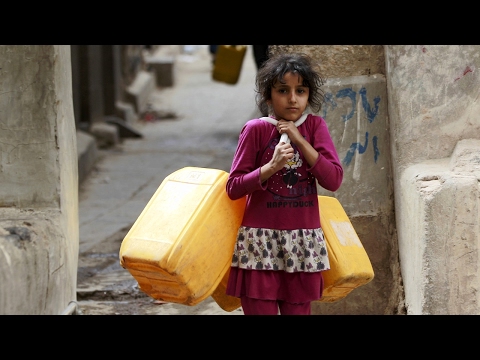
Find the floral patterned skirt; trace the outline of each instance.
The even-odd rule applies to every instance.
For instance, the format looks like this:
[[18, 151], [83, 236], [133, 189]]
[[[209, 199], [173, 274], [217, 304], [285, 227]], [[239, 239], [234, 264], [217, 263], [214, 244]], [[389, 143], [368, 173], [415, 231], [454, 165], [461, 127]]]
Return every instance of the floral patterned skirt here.
[[256, 228], [241, 226], [238, 231], [237, 236], [237, 240], [234, 249], [231, 266], [245, 269], [266, 270], [282, 270], [290, 273], [297, 272], [316, 272], [330, 269], [330, 265], [327, 252], [325, 237], [322, 229], [277, 230], [273, 229]]

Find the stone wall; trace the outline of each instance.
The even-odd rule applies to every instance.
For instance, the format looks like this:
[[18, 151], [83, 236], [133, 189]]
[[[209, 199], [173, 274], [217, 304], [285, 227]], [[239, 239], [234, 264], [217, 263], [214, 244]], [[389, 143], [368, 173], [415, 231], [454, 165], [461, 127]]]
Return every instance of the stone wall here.
[[60, 314], [76, 297], [76, 285], [79, 241], [78, 208], [78, 180], [76, 140], [72, 98], [72, 83], [70, 46], [37, 45], [13, 46], [0, 46], [2, 85], [5, 90], [0, 97], [0, 154], [0, 314]]

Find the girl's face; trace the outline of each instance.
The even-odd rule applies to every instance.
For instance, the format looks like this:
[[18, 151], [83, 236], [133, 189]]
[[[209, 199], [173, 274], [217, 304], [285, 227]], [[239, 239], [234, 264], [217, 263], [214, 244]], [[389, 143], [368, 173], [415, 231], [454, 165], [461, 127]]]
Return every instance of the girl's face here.
[[271, 99], [267, 102], [273, 109], [273, 115], [278, 120], [284, 119], [290, 121], [296, 121], [301, 117], [308, 104], [309, 92], [309, 88], [302, 85], [302, 79], [300, 75], [289, 72], [284, 75], [284, 85], [277, 80], [271, 91]]

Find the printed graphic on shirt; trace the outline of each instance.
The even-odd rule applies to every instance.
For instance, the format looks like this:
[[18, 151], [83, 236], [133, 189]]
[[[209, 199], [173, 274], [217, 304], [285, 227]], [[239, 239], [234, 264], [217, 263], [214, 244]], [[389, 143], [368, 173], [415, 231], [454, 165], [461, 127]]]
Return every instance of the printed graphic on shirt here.
[[[314, 203], [298, 201], [303, 197], [317, 193], [315, 178], [307, 172], [307, 163], [303, 161], [301, 154], [296, 146], [292, 143], [294, 154], [293, 158], [286, 163], [283, 169], [278, 172], [271, 177], [268, 182], [268, 191], [273, 194], [273, 200], [278, 201], [287, 200], [292, 201], [297, 200], [296, 204], [292, 203], [286, 204], [270, 204], [271, 207], [288, 206], [288, 207], [309, 206]], [[280, 139], [272, 139], [270, 143], [264, 151], [262, 165], [269, 162], [272, 157], [275, 147]]]

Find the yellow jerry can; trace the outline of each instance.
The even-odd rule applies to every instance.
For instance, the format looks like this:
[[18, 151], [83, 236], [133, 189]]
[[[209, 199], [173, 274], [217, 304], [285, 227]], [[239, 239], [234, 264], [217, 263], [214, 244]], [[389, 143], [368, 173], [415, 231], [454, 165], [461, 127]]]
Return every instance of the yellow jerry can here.
[[212, 78], [217, 81], [224, 82], [230, 84], [237, 84], [241, 71], [245, 54], [247, 49], [247, 45], [219, 45], [216, 52], [214, 65], [212, 74]]
[[[369, 258], [348, 217], [339, 201], [336, 198], [327, 196], [318, 196], [321, 225], [325, 235], [330, 264], [330, 269], [323, 272], [324, 284], [323, 298], [316, 300], [320, 302], [334, 302], [344, 298], [352, 291], [358, 287], [366, 284], [372, 280], [374, 276], [373, 269]], [[212, 296], [219, 306], [226, 311], [233, 311], [241, 306], [240, 299], [225, 294], [228, 277], [228, 272], [227, 272], [215, 291]]]
[[322, 298], [317, 301], [323, 302], [332, 302], [337, 301], [345, 297], [354, 289], [371, 281], [374, 277], [374, 272], [369, 258], [359, 238], [341, 204], [336, 198], [327, 196], [318, 196], [321, 226], [325, 235], [330, 264], [330, 269], [323, 272], [324, 282], [324, 289]]
[[217, 169], [186, 167], [174, 172], [165, 178], [122, 241], [119, 253], [120, 263], [137, 281], [141, 290], [154, 299], [187, 305], [195, 305], [212, 295], [229, 270], [237, 231], [241, 223], [244, 211], [246, 198], [233, 201], [227, 195], [225, 189], [228, 173]]

